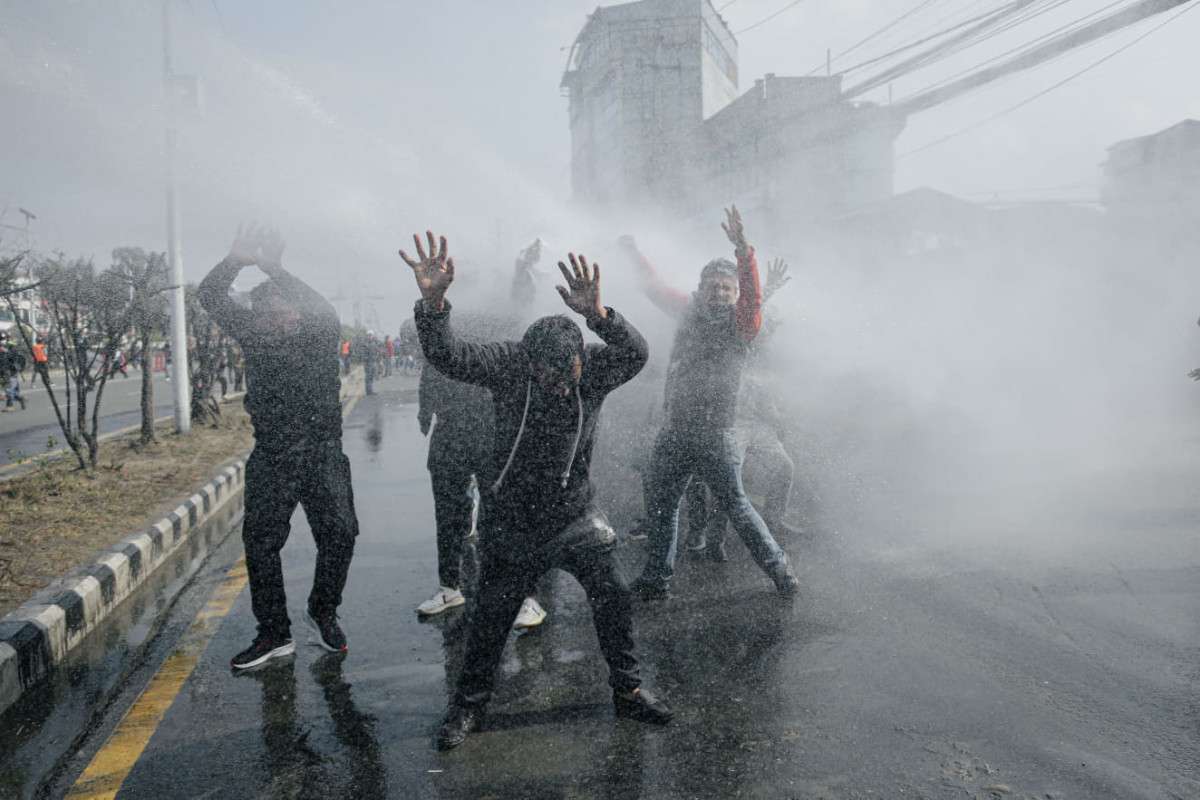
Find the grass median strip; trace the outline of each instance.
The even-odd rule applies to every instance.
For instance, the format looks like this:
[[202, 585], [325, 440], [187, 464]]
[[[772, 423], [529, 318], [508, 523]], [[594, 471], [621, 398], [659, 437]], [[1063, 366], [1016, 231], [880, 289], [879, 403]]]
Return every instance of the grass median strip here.
[[67, 459], [45, 462], [29, 473], [0, 483], [0, 615], [9, 612], [69, 569], [88, 562], [94, 554], [174, 508], [182, 498], [210, 479], [221, 464], [248, 451], [254, 442], [248, 417], [238, 403], [224, 406], [221, 422], [215, 427], [198, 427], [183, 438], [165, 429], [159, 433], [159, 443], [136, 448], [137, 433], [102, 443], [98, 468], [92, 473], [81, 472]]

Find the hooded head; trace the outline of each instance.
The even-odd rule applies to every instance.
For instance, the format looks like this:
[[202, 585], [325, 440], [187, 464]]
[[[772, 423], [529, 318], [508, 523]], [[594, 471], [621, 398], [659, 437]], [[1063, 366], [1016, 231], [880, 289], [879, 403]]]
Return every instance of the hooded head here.
[[266, 281], [257, 285], [249, 292], [252, 310], [255, 316], [256, 323], [262, 332], [267, 335], [282, 336], [289, 335], [295, 332], [299, 326], [301, 315], [274, 281]]
[[582, 333], [577, 324], [562, 314], [541, 318], [528, 327], [522, 339], [522, 346], [529, 360], [532, 376], [542, 390], [560, 396], [567, 396], [578, 386], [582, 373], [584, 346]]
[[719, 258], [711, 261], [702, 269], [699, 290], [700, 301], [708, 310], [717, 311], [734, 305], [737, 301], [739, 294], [737, 267], [731, 260]]

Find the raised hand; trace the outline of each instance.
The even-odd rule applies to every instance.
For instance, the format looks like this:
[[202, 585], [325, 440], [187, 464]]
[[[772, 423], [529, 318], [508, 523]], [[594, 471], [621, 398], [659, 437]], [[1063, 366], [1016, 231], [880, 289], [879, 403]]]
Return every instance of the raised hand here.
[[730, 241], [735, 247], [735, 251], [738, 256], [746, 254], [749, 249], [745, 236], [743, 224], [740, 214], [735, 205], [725, 210], [726, 222], [722, 223], [722, 227]]
[[258, 231], [258, 264], [265, 272], [272, 267], [282, 267], [282, 254], [286, 245], [278, 231], [273, 228], [265, 228]]
[[789, 269], [788, 263], [778, 258], [768, 263], [767, 278], [764, 289], [764, 296], [769, 297], [789, 281], [791, 280], [791, 276], [787, 274]]
[[582, 253], [578, 257], [573, 253], [569, 253], [570, 270], [564, 262], [557, 262], [569, 288], [556, 286], [557, 290], [569, 308], [589, 320], [607, 318], [607, 310], [601, 302], [600, 289], [600, 272], [598, 264], [589, 265]]
[[226, 261], [233, 263], [240, 267], [250, 266], [258, 263], [259, 257], [259, 231], [256, 225], [252, 224], [248, 226], [239, 226], [228, 255]]
[[538, 237], [522, 251], [518, 257], [517, 264], [518, 269], [527, 269], [531, 267], [539, 261], [541, 257], [543, 245], [542, 239]]
[[417, 254], [417, 259], [410, 258], [402, 249], [398, 254], [412, 270], [423, 300], [437, 310], [442, 310], [444, 306], [444, 296], [454, 278], [454, 260], [447, 255], [447, 239], [443, 236], [436, 240], [431, 230], [426, 232], [429, 249], [428, 256], [417, 233], [413, 237]]

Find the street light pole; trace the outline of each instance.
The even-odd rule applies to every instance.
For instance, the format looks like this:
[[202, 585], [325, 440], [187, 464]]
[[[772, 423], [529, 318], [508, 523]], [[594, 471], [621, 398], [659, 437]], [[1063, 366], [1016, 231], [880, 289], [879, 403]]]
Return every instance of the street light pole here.
[[172, 379], [174, 399], [174, 418], [177, 432], [184, 435], [190, 431], [190, 388], [182, 252], [179, 234], [179, 214], [175, 184], [175, 156], [177, 136], [171, 50], [171, 0], [163, 0], [163, 52], [164, 86], [166, 105], [166, 174], [167, 252], [172, 288], [170, 292], [170, 335], [172, 354]]

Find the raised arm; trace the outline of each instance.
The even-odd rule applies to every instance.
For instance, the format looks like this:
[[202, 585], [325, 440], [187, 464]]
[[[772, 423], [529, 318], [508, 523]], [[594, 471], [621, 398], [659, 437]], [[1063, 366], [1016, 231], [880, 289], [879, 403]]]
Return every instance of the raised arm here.
[[252, 228], [245, 231], [240, 226], [227, 256], [211, 270], [200, 283], [197, 292], [202, 307], [225, 332], [237, 339], [250, 330], [253, 317], [252, 313], [235, 302], [229, 295], [229, 291], [237, 276], [244, 267], [255, 264], [258, 259], [258, 241]]
[[412, 270], [422, 297], [415, 306], [414, 315], [418, 335], [426, 360], [448, 378], [483, 386], [491, 386], [494, 380], [507, 373], [518, 349], [514, 343], [475, 344], [459, 340], [449, 322], [450, 306], [444, 297], [454, 277], [454, 261], [448, 256], [446, 237], [436, 241], [432, 232], [427, 231], [429, 252], [427, 256], [419, 236], [414, 235], [417, 258], [411, 258], [401, 249], [400, 256]]
[[602, 303], [600, 289], [600, 269], [598, 264], [589, 265], [585, 256], [571, 253], [569, 257], [570, 268], [561, 261], [558, 265], [568, 285], [555, 287], [569, 308], [584, 317], [587, 326], [603, 340], [604, 347], [588, 347], [588, 357], [583, 379], [589, 391], [609, 392], [633, 378], [643, 367], [648, 359], [648, 345], [639, 332], [622, 317]]
[[515, 262], [510, 294], [514, 307], [519, 310], [526, 309], [532, 306], [535, 298], [536, 288], [533, 272], [533, 267], [539, 262], [542, 252], [543, 242], [539, 237], [520, 253]]
[[339, 324], [336, 309], [319, 293], [303, 281], [283, 268], [282, 263], [282, 255], [285, 245], [283, 240], [275, 230], [267, 230], [259, 233], [259, 268], [272, 279], [286, 299], [304, 316], [310, 319]]
[[746, 342], [752, 341], [757, 335], [761, 326], [763, 297], [754, 248], [747, 243], [741, 218], [735, 205], [726, 211], [727, 221], [722, 226], [735, 249], [738, 271], [739, 295], [735, 309], [735, 318], [739, 335]]
[[632, 236], [624, 235], [617, 240], [637, 269], [643, 292], [655, 306], [669, 315], [677, 318], [683, 315], [690, 301], [688, 294], [666, 284], [661, 278], [653, 265], [640, 250]]

